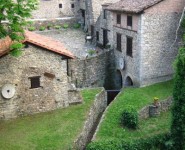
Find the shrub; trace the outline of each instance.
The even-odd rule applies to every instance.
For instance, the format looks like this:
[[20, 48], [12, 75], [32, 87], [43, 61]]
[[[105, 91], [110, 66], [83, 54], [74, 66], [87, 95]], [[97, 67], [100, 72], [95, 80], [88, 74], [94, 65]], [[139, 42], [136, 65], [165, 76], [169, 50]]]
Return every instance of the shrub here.
[[70, 26], [66, 23], [64, 25], [63, 23], [63, 28], [66, 29]]
[[35, 31], [37, 29], [33, 26], [32, 26], [27, 29], [30, 31]]
[[54, 28], [56, 29], [60, 29], [62, 27], [59, 25], [55, 25]]
[[42, 25], [39, 29], [40, 31], [44, 31], [46, 28], [43, 26]]
[[93, 56], [96, 52], [95, 50], [92, 49], [88, 50], [88, 52], [89, 56]]
[[82, 26], [78, 23], [76, 23], [72, 26], [77, 29], [81, 27]]
[[52, 26], [52, 24], [48, 24], [47, 27], [47, 29], [50, 29]]
[[13, 56], [18, 57], [22, 55], [22, 49], [24, 46], [22, 43], [16, 42], [14, 43], [10, 46], [10, 51], [11, 49], [10, 54]]
[[129, 106], [123, 110], [121, 117], [121, 125], [127, 127], [131, 129], [136, 129], [138, 126], [138, 114], [136, 110], [137, 109], [135, 109], [131, 106]]
[[160, 134], [150, 137], [139, 139], [134, 140], [127, 142], [122, 139], [117, 139], [117, 138], [109, 140], [104, 140], [96, 142], [92, 142], [89, 144], [87, 146], [86, 150], [153, 150], [159, 149], [157, 150], [169, 150], [170, 148], [167, 143], [170, 138], [170, 134], [166, 133], [164, 134]]

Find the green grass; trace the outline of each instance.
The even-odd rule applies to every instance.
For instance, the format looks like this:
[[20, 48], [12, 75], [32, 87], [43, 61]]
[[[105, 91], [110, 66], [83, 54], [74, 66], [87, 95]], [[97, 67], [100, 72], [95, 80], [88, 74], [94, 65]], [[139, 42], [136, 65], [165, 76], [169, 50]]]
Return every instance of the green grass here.
[[81, 92], [84, 99], [84, 103], [79, 105], [71, 106], [66, 108], [53, 111], [45, 113], [36, 114], [36, 115], [19, 118], [14, 120], [6, 121], [0, 121], [0, 149], [5, 150], [65, 150], [71, 148], [74, 141], [82, 129], [90, 108], [93, 102], [95, 95], [100, 92], [101, 89], [93, 89], [91, 90], [84, 90]]
[[132, 88], [124, 89], [124, 90], [111, 105], [108, 110], [97, 134], [97, 141], [105, 139], [119, 138], [123, 138], [126, 140], [128, 140], [132, 138], [138, 138], [146, 136], [153, 134], [157, 134], [157, 132], [161, 132], [166, 131], [169, 129], [170, 115], [167, 113], [165, 113], [158, 118], [154, 118], [142, 121], [139, 122], [140, 126], [140, 129], [135, 131], [129, 130], [120, 126], [120, 117], [123, 110], [127, 105], [131, 105], [135, 107], [137, 111], [138, 110], [139, 110], [145, 106], [152, 103], [154, 97], [158, 97], [161, 101], [168, 97], [172, 95], [173, 83], [173, 81], [167, 81], [167, 82], [155, 84], [147, 87], [139, 88]]

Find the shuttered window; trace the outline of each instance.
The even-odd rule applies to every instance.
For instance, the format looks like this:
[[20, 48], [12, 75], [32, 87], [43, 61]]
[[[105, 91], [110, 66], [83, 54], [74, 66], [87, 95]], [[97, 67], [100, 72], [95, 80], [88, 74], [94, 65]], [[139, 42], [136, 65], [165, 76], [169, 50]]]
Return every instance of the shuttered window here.
[[131, 26], [132, 28], [132, 16], [127, 16], [127, 26]]
[[127, 37], [127, 46], [126, 44], [127, 48], [127, 51], [126, 49], [127, 55], [132, 57], [132, 53], [133, 43], [133, 38], [131, 37]]
[[121, 34], [119, 33], [117, 33], [117, 50], [121, 51]]
[[30, 90], [31, 89], [41, 87], [40, 84], [40, 77], [42, 76], [35, 76], [33, 77], [29, 77], [31, 84]]
[[121, 14], [117, 14], [117, 24], [121, 24]]

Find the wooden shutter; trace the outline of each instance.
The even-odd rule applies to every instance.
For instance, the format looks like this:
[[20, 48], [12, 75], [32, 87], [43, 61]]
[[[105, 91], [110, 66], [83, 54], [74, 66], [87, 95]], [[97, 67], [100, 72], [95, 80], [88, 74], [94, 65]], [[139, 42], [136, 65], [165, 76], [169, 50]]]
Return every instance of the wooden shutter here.
[[117, 50], [121, 51], [121, 34], [117, 33]]
[[127, 37], [127, 55], [132, 57], [132, 52], [133, 38], [131, 37]]

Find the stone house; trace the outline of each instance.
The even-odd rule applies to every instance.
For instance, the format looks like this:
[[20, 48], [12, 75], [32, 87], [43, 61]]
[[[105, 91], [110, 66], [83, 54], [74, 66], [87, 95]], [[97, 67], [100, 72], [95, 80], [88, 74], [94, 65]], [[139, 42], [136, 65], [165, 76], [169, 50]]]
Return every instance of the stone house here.
[[112, 49], [114, 49], [116, 65], [116, 74], [115, 81], [118, 87], [134, 85], [135, 86], [144, 86], [163, 81], [171, 79], [173, 75], [173, 69], [172, 64], [177, 53], [178, 42], [172, 46], [172, 44], [176, 37], [176, 32], [183, 9], [185, 5], [185, 0], [122, 0], [115, 3], [106, 3], [102, 5], [102, 12], [99, 17], [97, 21], [94, 25], [94, 30], [92, 35], [95, 37], [96, 43], [104, 47], [108, 46]]
[[[0, 99], [0, 119], [5, 119], [14, 118], [19, 116], [52, 110], [57, 108], [66, 107], [69, 105], [68, 92], [69, 88], [67, 72], [67, 60], [74, 58], [73, 54], [64, 47], [61, 43], [54, 40], [50, 38], [42, 36], [38, 34], [26, 31], [24, 36], [26, 37], [24, 42], [26, 46], [23, 50], [23, 54], [18, 58], [13, 57], [7, 54], [7, 49], [10, 45], [11, 42], [10, 38], [5, 40], [4, 44], [1, 44], [0, 57], [0, 92], [1, 90]], [[4, 49], [1, 48], [4, 47]]]
[[57, 18], [68, 17], [74, 17], [76, 13], [77, 4], [77, 0], [39, 0], [39, 6], [37, 11], [36, 9], [33, 13], [33, 18], [36, 19], [42, 19], [53, 20]]

